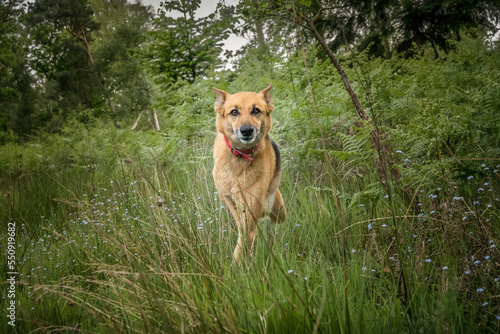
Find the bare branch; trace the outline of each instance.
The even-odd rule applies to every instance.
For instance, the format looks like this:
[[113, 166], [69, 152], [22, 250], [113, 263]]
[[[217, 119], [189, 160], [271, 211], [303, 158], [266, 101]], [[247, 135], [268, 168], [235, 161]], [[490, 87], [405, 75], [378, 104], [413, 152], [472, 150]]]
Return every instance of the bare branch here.
[[142, 111], [137, 118], [134, 124], [131, 129], [133, 132], [136, 129], [141, 118], [144, 111]]
[[154, 127], [156, 131], [160, 131], [160, 128], [157, 115], [155, 108], [154, 107], [151, 111], [153, 118], [154, 123]]

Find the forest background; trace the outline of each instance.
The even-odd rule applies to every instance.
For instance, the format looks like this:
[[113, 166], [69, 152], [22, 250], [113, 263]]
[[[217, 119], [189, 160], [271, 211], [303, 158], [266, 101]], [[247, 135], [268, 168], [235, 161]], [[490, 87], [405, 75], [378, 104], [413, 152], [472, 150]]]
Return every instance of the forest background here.
[[[500, 15], [498, 0], [365, 0], [296, 0], [220, 2], [213, 13], [199, 15], [200, 0], [164, 0], [157, 10], [141, 3], [122, 0], [1, 0], [0, 9], [0, 197], [2, 288], [0, 332], [81, 332], [88, 333], [199, 332], [300, 333], [423, 332], [498, 333], [500, 326], [499, 208], [500, 184], [500, 55], [497, 34]], [[231, 257], [236, 238], [235, 226], [217, 195], [211, 177], [215, 111], [212, 86], [232, 93], [262, 89], [273, 82], [274, 120], [271, 135], [282, 151], [282, 191], [290, 218], [283, 224], [259, 223], [256, 249], [238, 266]], [[243, 36], [248, 42], [236, 51], [223, 47], [230, 36]], [[12, 299], [15, 303], [14, 327], [7, 316]], [[7, 280], [15, 272], [15, 285]], [[7, 226], [16, 228], [12, 237]]]

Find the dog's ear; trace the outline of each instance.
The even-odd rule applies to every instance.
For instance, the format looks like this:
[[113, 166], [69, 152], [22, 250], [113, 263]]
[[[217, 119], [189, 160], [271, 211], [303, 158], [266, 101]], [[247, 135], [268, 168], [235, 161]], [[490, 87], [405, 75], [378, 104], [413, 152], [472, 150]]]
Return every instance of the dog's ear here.
[[227, 98], [230, 94], [222, 90], [216, 89], [218, 88], [213, 87], [216, 96], [216, 100], [214, 106], [215, 111], [221, 114], [223, 114], [223, 107]]
[[266, 102], [268, 108], [267, 108], [269, 113], [273, 111], [274, 107], [274, 104], [271, 98], [270, 93], [272, 87], [272, 83], [268, 83], [270, 84], [264, 89], [258, 93], [259, 95], [263, 96], [263, 97]]

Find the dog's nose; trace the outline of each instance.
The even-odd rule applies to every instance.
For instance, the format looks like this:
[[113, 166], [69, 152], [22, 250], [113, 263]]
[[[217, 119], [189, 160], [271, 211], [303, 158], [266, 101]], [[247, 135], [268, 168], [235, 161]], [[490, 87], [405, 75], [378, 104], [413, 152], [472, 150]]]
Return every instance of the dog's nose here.
[[251, 137], [253, 134], [254, 130], [253, 126], [242, 126], [240, 129], [241, 134], [246, 137]]

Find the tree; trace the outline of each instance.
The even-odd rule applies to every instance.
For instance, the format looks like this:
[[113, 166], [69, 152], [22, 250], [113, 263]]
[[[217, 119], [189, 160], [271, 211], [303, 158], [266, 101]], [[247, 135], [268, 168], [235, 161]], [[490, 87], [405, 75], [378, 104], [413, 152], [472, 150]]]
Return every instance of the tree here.
[[[136, 53], [146, 61], [148, 70], [155, 76], [156, 82], [165, 87], [169, 86], [174, 82], [182, 79], [192, 84], [198, 76], [202, 76], [209, 67], [215, 66], [219, 63], [218, 58], [222, 50], [222, 43], [229, 35], [227, 26], [223, 20], [218, 19], [215, 13], [209, 15], [205, 17], [197, 18], [196, 11], [200, 6], [202, 0], [171, 0], [164, 2], [159, 11], [159, 17], [156, 22], [156, 26], [150, 34], [150, 41], [145, 49]], [[176, 13], [178, 17], [169, 16], [170, 11]]]
[[24, 12], [24, 4], [20, 1], [11, 1], [0, 2], [0, 144], [31, 134], [34, 129], [33, 116], [37, 110], [36, 104], [37, 94], [34, 88], [34, 79], [28, 64], [27, 57], [27, 51], [28, 39], [22, 25], [22, 19]]
[[[95, 62], [90, 45], [93, 37], [93, 33], [99, 29], [99, 25], [94, 18], [94, 13], [87, 0], [40, 0], [30, 5], [30, 20], [35, 39], [41, 48], [34, 53], [38, 56], [35, 67], [48, 76], [56, 75], [62, 89], [73, 88], [73, 92], [80, 102], [92, 107], [93, 101], [91, 95], [96, 92], [88, 89], [94, 86], [88, 82], [88, 73], [94, 76], [95, 80], [102, 89], [111, 112], [115, 113], [115, 107], [103, 73], [95, 70]], [[79, 79], [85, 79], [79, 82], [72, 74], [82, 74], [77, 72], [87, 72], [86, 74], [78, 75]], [[49, 55], [49, 61], [46, 60]]]
[[122, 118], [150, 107], [151, 101], [151, 86], [144, 70], [140, 66], [140, 60], [132, 56], [131, 50], [138, 48], [145, 41], [145, 37], [150, 29], [153, 15], [151, 7], [146, 7], [139, 3], [129, 3], [124, 0], [89, 0], [91, 7], [95, 13], [95, 19], [100, 25], [100, 29], [94, 35], [92, 46], [95, 62], [96, 71], [103, 73], [107, 79], [108, 85], [113, 94], [117, 112]]
[[[437, 57], [439, 49], [447, 53], [450, 47], [446, 41], [452, 38], [461, 39], [460, 33], [464, 29], [482, 27], [483, 30], [491, 34], [496, 33], [500, 18], [500, 2], [496, 0], [480, 0], [476, 1], [462, 0], [445, 0], [441, 1], [429, 0], [418, 1], [414, 0], [330, 0], [260, 1], [257, 5], [251, 0], [241, 0], [239, 6], [240, 11], [245, 10], [251, 13], [250, 9], [257, 10], [268, 18], [285, 18], [290, 21], [292, 3], [296, 9], [307, 17], [312, 18], [319, 8], [323, 9], [322, 14], [315, 22], [315, 27], [333, 52], [337, 52], [348, 43], [352, 47], [362, 51], [368, 48], [369, 54], [386, 58], [390, 58], [395, 52], [413, 54], [415, 47], [420, 48], [427, 44], [434, 49]], [[326, 54], [319, 55], [326, 58]], [[277, 33], [273, 32], [272, 37]]]
[[[441, 1], [429, 0], [416, 1], [412, 0], [360, 0], [356, 1], [342, 0], [324, 0], [321, 5], [324, 9], [322, 17], [316, 22], [317, 29], [322, 33], [330, 48], [335, 52], [347, 42], [358, 47], [360, 51], [370, 46], [370, 53], [375, 56], [390, 57], [395, 52], [407, 52], [412, 49], [414, 45], [421, 47], [428, 42], [438, 56], [438, 49], [448, 52], [449, 47], [447, 40], [451, 38], [460, 39], [460, 30], [482, 26], [487, 32], [495, 33], [500, 19], [500, 3], [496, 0], [480, 0], [476, 1], [462, 0], [445, 0]], [[311, 7], [317, 6], [318, 1], [313, 1]]]
[[461, 29], [476, 28], [481, 25], [485, 31], [492, 32], [496, 32], [498, 24], [500, 21], [500, 3], [495, 0], [480, 0], [476, 1], [458, 0], [430, 1], [432, 0], [416, 1], [410, 1], [406, 0], [401, 2], [399, 7], [394, 8], [390, 11], [394, 13], [393, 20], [399, 24], [399, 28], [397, 32], [401, 35], [401, 39], [397, 43], [396, 48], [399, 52], [408, 50], [413, 42], [420, 46], [427, 42], [430, 43], [436, 52], [436, 57], [438, 47], [447, 52], [449, 48], [447, 40], [453, 37], [460, 40], [460, 33]]

